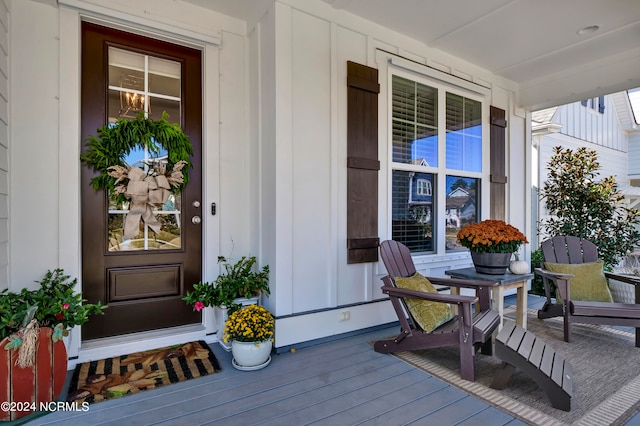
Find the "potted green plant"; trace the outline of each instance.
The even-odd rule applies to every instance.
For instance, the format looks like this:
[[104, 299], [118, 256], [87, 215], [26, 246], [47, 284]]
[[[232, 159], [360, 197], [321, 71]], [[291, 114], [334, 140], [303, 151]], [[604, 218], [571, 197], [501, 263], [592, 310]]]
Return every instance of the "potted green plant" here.
[[[95, 304], [88, 304], [75, 289], [78, 279], [73, 279], [61, 269], [47, 272], [39, 283], [40, 287], [34, 290], [24, 289], [17, 293], [5, 289], [0, 292], [0, 364], [12, 369], [0, 379], [0, 385], [19, 396], [9, 395], [9, 402], [23, 402], [25, 407], [38, 409], [39, 403], [54, 401], [60, 393], [64, 384], [67, 368], [67, 353], [62, 338], [68, 334], [67, 329], [87, 322], [90, 315], [101, 314], [106, 307], [99, 302]], [[17, 412], [2, 409], [0, 413], [0, 420], [15, 420], [25, 416], [35, 410], [29, 409]], [[24, 378], [16, 382], [11, 382], [13, 376]], [[27, 376], [34, 379], [24, 380]], [[29, 401], [22, 401], [26, 396]]]
[[101, 314], [106, 307], [99, 302], [95, 304], [87, 304], [81, 293], [74, 292], [77, 281], [64, 273], [63, 269], [58, 268], [53, 271], [48, 270], [41, 281], [35, 281], [41, 285], [35, 290], [23, 289], [17, 293], [11, 292], [7, 289], [0, 291], [0, 339], [3, 339], [20, 331], [22, 323], [30, 308], [36, 306], [34, 317], [39, 327], [54, 327], [60, 324], [64, 335], [68, 334], [67, 329], [77, 325], [82, 325], [88, 321], [90, 315]]
[[229, 315], [225, 323], [223, 340], [226, 344], [230, 342], [233, 356], [233, 366], [240, 370], [248, 371], [262, 368], [269, 364], [275, 326], [275, 321], [273, 316], [265, 307], [257, 305], [247, 305]]
[[218, 263], [223, 265], [224, 270], [213, 283], [203, 282], [195, 284], [193, 291], [188, 292], [183, 298], [184, 301], [193, 306], [194, 310], [200, 311], [205, 307], [226, 307], [232, 312], [240, 308], [243, 303], [237, 299], [250, 299], [259, 297], [263, 293], [269, 296], [269, 266], [265, 264], [259, 272], [253, 269], [257, 261], [254, 256], [248, 257], [244, 256], [234, 264], [230, 264], [224, 256], [218, 256]]
[[[244, 256], [232, 265], [224, 256], [218, 256], [218, 264], [222, 265], [222, 273], [212, 282], [200, 282], [194, 285], [193, 290], [188, 292], [182, 299], [187, 303], [193, 306], [193, 310], [200, 311], [206, 307], [214, 307], [213, 317], [219, 329], [225, 322], [228, 315], [246, 305], [259, 303], [259, 299], [262, 294], [269, 295], [269, 266], [265, 265], [259, 271], [255, 266], [257, 261], [255, 256], [248, 257]], [[221, 341], [221, 345], [227, 350], [232, 349]]]

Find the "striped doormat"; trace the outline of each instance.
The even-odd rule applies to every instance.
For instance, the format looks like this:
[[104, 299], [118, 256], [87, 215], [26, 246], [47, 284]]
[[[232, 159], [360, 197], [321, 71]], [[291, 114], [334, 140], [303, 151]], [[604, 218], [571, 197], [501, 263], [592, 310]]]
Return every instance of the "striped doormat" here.
[[122, 356], [83, 363], [76, 366], [69, 388], [67, 401], [84, 402], [92, 403], [136, 393], [141, 391], [155, 388], [174, 383], [212, 374], [221, 369], [215, 356], [207, 344], [203, 340], [186, 343]]

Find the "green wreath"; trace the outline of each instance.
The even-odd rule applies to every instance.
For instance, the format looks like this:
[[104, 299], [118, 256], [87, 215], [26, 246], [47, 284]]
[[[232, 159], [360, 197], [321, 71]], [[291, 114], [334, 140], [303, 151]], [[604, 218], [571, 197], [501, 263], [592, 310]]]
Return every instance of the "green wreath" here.
[[193, 148], [188, 137], [177, 124], [167, 122], [168, 114], [164, 111], [160, 120], [155, 121], [145, 117], [143, 111], [134, 119], [118, 119], [114, 125], [107, 124], [97, 129], [98, 136], [90, 135], [86, 141], [86, 151], [81, 154], [80, 161], [100, 173], [89, 182], [96, 191], [100, 189], [117, 192], [118, 201], [126, 201], [124, 193], [126, 185], [121, 185], [127, 181], [126, 170], [130, 169], [125, 160], [126, 156], [135, 148], [145, 148], [152, 154], [158, 154], [163, 147], [168, 153], [167, 165], [162, 165], [160, 173], [164, 175], [164, 169], [168, 170], [167, 175], [171, 184], [171, 192], [177, 194], [186, 186], [189, 180], [188, 169], [192, 168], [190, 157], [193, 153]]

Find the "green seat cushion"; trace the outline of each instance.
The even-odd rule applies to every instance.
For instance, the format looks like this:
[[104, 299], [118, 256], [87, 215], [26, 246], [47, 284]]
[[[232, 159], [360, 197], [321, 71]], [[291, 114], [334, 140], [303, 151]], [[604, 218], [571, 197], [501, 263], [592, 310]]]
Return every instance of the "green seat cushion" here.
[[[438, 302], [412, 298], [406, 298], [405, 302], [411, 314], [421, 328], [426, 332], [430, 332], [453, 318], [453, 315], [449, 304]], [[394, 278], [397, 287], [399, 288], [424, 292], [437, 293], [436, 289], [433, 285], [427, 278], [417, 272], [410, 277], [398, 277]]]
[[[603, 260], [579, 264], [564, 264], [545, 262], [545, 268], [549, 271], [574, 275], [575, 277], [570, 279], [570, 292], [571, 300], [609, 302], [613, 302], [612, 298], [603, 269]], [[558, 294], [559, 301], [561, 299]]]

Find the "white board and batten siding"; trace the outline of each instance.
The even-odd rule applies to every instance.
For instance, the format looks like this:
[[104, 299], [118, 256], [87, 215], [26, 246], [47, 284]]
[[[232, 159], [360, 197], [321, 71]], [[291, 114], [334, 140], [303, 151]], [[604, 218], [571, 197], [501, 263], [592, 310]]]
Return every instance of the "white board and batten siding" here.
[[[525, 146], [529, 137], [525, 131], [525, 114], [516, 107], [517, 87], [511, 82], [443, 52], [335, 8], [323, 1], [276, 0], [255, 26], [248, 28], [245, 22], [183, 2], [169, 0], [139, 1], [66, 0], [57, 2], [12, 1], [11, 25], [6, 25], [6, 7], [0, 2], [0, 287], [5, 286], [6, 242], [6, 180], [15, 188], [11, 204], [11, 280], [18, 289], [31, 284], [47, 270], [58, 265], [76, 276], [80, 270], [79, 125], [79, 72], [80, 20], [87, 16], [135, 29], [141, 27], [162, 37], [202, 47], [204, 63], [203, 206], [218, 203], [218, 214], [204, 216], [204, 280], [213, 280], [218, 273], [217, 254], [228, 256], [256, 255], [261, 263], [271, 267], [271, 297], [265, 302], [277, 317], [276, 345], [282, 347], [394, 321], [396, 316], [380, 289], [384, 268], [381, 263], [346, 264], [347, 60], [380, 69], [379, 150], [379, 238], [390, 238], [387, 99], [389, 62], [382, 50], [452, 76], [460, 77], [487, 88], [484, 104], [507, 110], [508, 171], [523, 170]], [[442, 275], [446, 269], [471, 265], [467, 255], [457, 254], [417, 257], [417, 268], [425, 274]], [[524, 191], [508, 190], [508, 221], [524, 230], [526, 213]], [[7, 92], [6, 77], [11, 74], [11, 130], [12, 145], [11, 179], [7, 179]], [[10, 63], [13, 73], [7, 71], [7, 52], [14, 54]], [[2, 52], [10, 29], [11, 48]], [[35, 58], [52, 66], [33, 66]], [[202, 34], [200, 43], [186, 36]], [[34, 115], [39, 118], [39, 126], [31, 126]], [[42, 237], [41, 244], [32, 244], [36, 237]], [[217, 38], [221, 45], [206, 41]], [[40, 214], [44, 204], [48, 214]]]
[[640, 132], [636, 132], [629, 135], [628, 146], [628, 164], [629, 170], [628, 169], [629, 179], [638, 181], [638, 183], [633, 186], [640, 186]]
[[603, 147], [626, 152], [627, 150], [627, 140], [615, 109], [615, 105], [610, 96], [604, 96], [605, 106], [604, 113], [599, 113], [597, 109], [593, 109], [588, 105], [584, 106], [579, 102], [568, 104], [558, 108], [553, 121], [562, 124], [561, 133], [571, 137], [592, 143]]
[[[459, 76], [488, 88], [484, 103], [507, 110], [507, 122], [521, 133], [507, 135], [514, 145], [524, 145], [510, 150], [518, 159], [509, 159], [508, 167], [524, 170], [525, 119], [513, 103], [515, 88], [510, 82], [493, 76], [488, 72], [426, 47], [416, 41], [354, 17], [323, 3], [287, 0], [275, 3], [259, 23], [260, 34], [250, 36], [250, 43], [259, 44], [260, 72], [253, 77], [257, 81], [249, 84], [261, 87], [261, 121], [261, 141], [251, 141], [253, 149], [262, 149], [261, 172], [261, 251], [264, 261], [272, 266], [272, 279], [276, 285], [268, 303], [276, 316], [276, 346], [282, 347], [397, 320], [392, 308], [380, 290], [384, 267], [381, 262], [347, 265], [346, 233], [347, 109], [346, 62], [351, 61], [377, 68], [381, 87], [379, 117], [379, 236], [381, 240], [390, 238], [389, 204], [390, 192], [387, 102], [389, 53], [426, 64], [451, 76]], [[443, 276], [446, 269], [472, 266], [467, 252], [416, 257], [416, 268], [425, 275]], [[511, 211], [514, 220], [524, 229], [525, 211]]]
[[629, 142], [627, 135], [622, 129], [613, 103], [610, 96], [604, 96], [605, 104], [605, 110], [602, 114], [588, 106], [584, 106], [579, 102], [558, 107], [551, 121], [562, 126], [558, 132], [549, 134], [542, 137], [540, 145], [539, 168], [542, 183], [547, 172], [546, 168], [553, 154], [553, 147], [558, 146], [574, 150], [584, 146], [597, 151], [598, 158], [601, 168], [599, 172], [600, 177], [615, 176], [618, 183], [626, 184], [628, 167], [634, 163], [628, 158]]
[[8, 226], [9, 218], [9, 204], [8, 200], [9, 196], [9, 136], [8, 102], [9, 98], [8, 81], [9, 72], [8, 61], [9, 53], [8, 30], [8, 11], [5, 0], [0, 0], [0, 290], [8, 288], [9, 284], [9, 252], [8, 248], [9, 240], [9, 230]]

